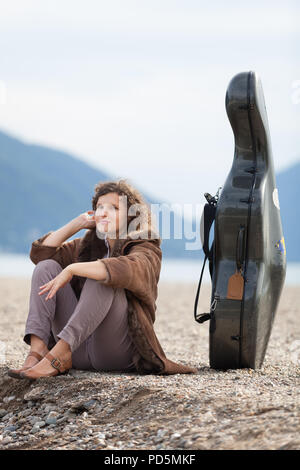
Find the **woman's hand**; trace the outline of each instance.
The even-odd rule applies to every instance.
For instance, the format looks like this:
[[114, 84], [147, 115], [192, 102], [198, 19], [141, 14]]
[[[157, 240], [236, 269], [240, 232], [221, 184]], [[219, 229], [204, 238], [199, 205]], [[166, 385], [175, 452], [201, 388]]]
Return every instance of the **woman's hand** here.
[[96, 226], [95, 217], [95, 213], [93, 210], [89, 210], [79, 215], [76, 219], [82, 230], [83, 229], [90, 229], [95, 227]]
[[53, 296], [60, 288], [65, 286], [68, 282], [70, 282], [73, 276], [68, 266], [60, 272], [57, 276], [47, 283], [39, 287], [42, 289], [38, 294], [39, 295], [43, 294], [48, 291], [50, 291], [45, 299], [46, 300], [47, 300], [53, 297]]

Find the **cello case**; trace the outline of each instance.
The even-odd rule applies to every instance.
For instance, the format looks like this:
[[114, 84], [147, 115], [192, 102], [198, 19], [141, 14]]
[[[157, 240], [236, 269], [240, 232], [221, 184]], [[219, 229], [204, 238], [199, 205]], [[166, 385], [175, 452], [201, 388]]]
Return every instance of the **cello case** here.
[[212, 290], [209, 335], [209, 346], [210, 366], [215, 369], [260, 368], [263, 362], [276, 310], [284, 283], [286, 270], [286, 252], [282, 229], [278, 197], [276, 186], [267, 116], [261, 82], [254, 71], [240, 73], [232, 78], [229, 84], [226, 95], [226, 110], [235, 137], [235, 149], [232, 167], [224, 185], [216, 207], [213, 249]]

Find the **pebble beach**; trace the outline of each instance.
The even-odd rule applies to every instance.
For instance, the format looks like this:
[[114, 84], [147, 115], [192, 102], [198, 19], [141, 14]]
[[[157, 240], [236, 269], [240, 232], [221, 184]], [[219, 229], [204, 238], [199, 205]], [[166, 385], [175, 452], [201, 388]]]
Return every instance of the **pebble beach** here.
[[[263, 366], [259, 370], [245, 369], [218, 371], [209, 368], [208, 343], [208, 322], [201, 325], [194, 321], [193, 310], [197, 283], [159, 282], [155, 330], [168, 359], [197, 367], [200, 373], [193, 375], [185, 374], [165, 376], [118, 372], [94, 372], [71, 369], [68, 375], [39, 379], [33, 382], [7, 377], [7, 369], [21, 366], [30, 348], [23, 341], [24, 327], [28, 312], [30, 288], [30, 279], [2, 277], [0, 284], [0, 449], [43, 450], [67, 450], [71, 449], [94, 450], [224, 450], [228, 449], [245, 450], [294, 450], [300, 448], [299, 388], [300, 334], [300, 288], [296, 286], [284, 286]], [[210, 297], [210, 286], [203, 286], [197, 311], [207, 311]]]

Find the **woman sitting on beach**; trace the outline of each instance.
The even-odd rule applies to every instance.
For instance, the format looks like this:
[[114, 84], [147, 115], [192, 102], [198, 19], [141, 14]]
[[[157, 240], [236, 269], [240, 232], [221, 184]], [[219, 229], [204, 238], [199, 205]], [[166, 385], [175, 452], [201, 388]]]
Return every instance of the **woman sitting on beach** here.
[[[150, 373], [168, 374], [183, 373], [197, 373], [197, 369], [167, 359], [154, 331], [157, 291], [161, 267], [162, 252], [160, 247], [161, 241], [152, 224], [150, 209], [139, 192], [124, 180], [113, 182], [101, 182], [96, 185], [92, 203], [93, 210], [80, 215], [56, 231], [50, 231], [32, 243], [30, 258], [36, 265], [32, 276], [28, 318], [26, 323], [24, 341], [31, 347], [22, 369], [9, 369], [8, 374], [12, 377], [33, 379], [58, 375], [67, 372], [70, 368], [99, 371], [136, 371], [141, 374]], [[66, 240], [82, 229], [88, 229], [84, 236], [68, 242]]]

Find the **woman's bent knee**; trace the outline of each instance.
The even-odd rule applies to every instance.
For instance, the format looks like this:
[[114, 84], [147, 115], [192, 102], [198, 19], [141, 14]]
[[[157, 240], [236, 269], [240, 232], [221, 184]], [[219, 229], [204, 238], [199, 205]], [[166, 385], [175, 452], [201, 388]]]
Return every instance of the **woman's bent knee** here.
[[39, 261], [36, 265], [34, 269], [34, 271], [47, 270], [47, 271], [51, 270], [62, 270], [62, 268], [60, 264], [55, 260], [51, 259], [47, 259], [45, 260]]

